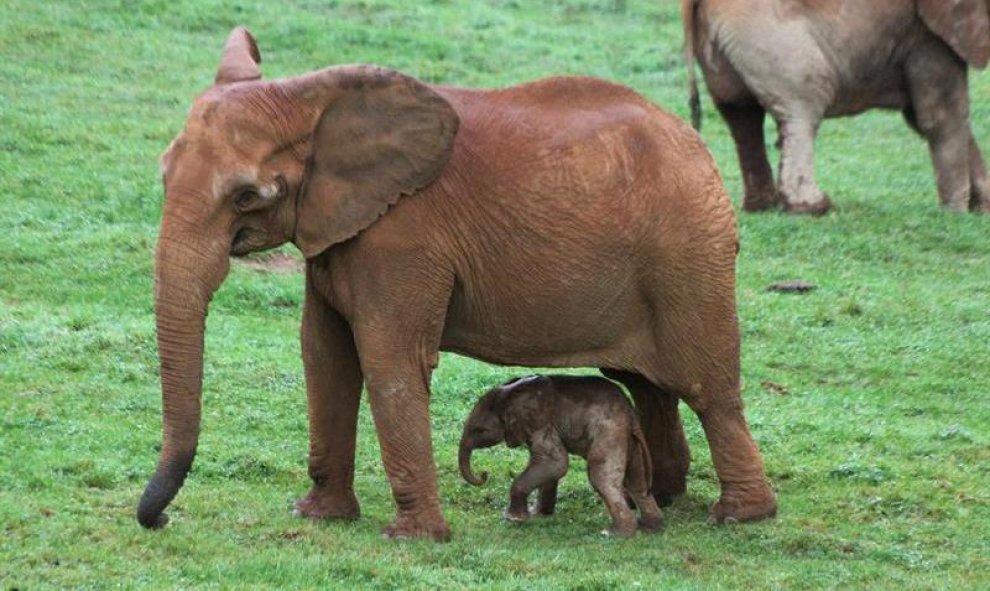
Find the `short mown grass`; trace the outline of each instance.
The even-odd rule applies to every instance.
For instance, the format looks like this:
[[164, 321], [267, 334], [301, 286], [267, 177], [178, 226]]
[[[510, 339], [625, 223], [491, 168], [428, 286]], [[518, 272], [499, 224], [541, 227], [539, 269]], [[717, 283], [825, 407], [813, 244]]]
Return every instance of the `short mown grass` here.
[[[620, 12], [612, 0], [433, 0], [299, 0], [287, 3], [147, 0], [75, 3], [8, 0], [0, 6], [0, 516], [0, 583], [5, 589], [135, 587], [273, 587], [401, 589], [868, 588], [981, 588], [990, 574], [990, 218], [940, 213], [926, 147], [895, 114], [878, 112], [824, 123], [818, 147], [818, 176], [837, 208], [820, 220], [775, 214], [740, 215], [739, 294], [747, 413], [781, 503], [777, 520], [729, 528], [705, 525], [706, 505], [717, 497], [717, 483], [696, 418], [684, 415], [694, 455], [688, 493], [667, 510], [664, 533], [617, 542], [598, 535], [607, 518], [577, 461], [563, 484], [558, 516], [515, 527], [501, 520], [511, 474], [523, 467], [526, 454], [498, 448], [476, 454], [477, 466], [494, 472], [487, 487], [471, 488], [456, 473], [456, 444], [463, 419], [478, 394], [496, 382], [528, 370], [494, 367], [446, 354], [433, 378], [432, 417], [442, 500], [455, 536], [450, 544], [388, 542], [379, 536], [394, 510], [366, 405], [362, 410], [356, 480], [364, 517], [355, 523], [313, 523], [292, 517], [291, 503], [308, 489], [306, 409], [298, 341], [302, 278], [298, 272], [237, 264], [215, 299], [208, 321], [203, 430], [197, 464], [171, 509], [172, 522], [164, 531], [146, 532], [133, 519], [134, 505], [159, 456], [161, 417], [152, 303], [152, 259], [162, 199], [157, 157], [181, 127], [192, 97], [211, 83], [222, 44], [232, 25], [246, 24], [260, 41], [266, 77], [288, 76], [336, 63], [370, 62], [398, 68], [428, 81], [470, 86], [501, 86], [554, 73], [592, 74], [627, 84], [681, 116], [688, 115], [676, 2], [633, 0]], [[742, 187], [729, 134], [707, 102], [704, 133], [737, 205]], [[972, 75], [973, 126], [985, 151], [990, 130], [990, 76]], [[812, 282], [818, 289], [803, 295], [769, 292], [768, 284], [793, 278]]]

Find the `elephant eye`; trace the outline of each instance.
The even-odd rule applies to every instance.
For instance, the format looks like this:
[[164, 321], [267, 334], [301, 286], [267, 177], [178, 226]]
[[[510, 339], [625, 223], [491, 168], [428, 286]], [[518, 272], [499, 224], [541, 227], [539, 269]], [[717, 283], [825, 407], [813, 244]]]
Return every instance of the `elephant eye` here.
[[246, 188], [239, 191], [234, 201], [236, 209], [243, 210], [248, 208], [257, 200], [259, 196], [256, 190], [252, 188]]

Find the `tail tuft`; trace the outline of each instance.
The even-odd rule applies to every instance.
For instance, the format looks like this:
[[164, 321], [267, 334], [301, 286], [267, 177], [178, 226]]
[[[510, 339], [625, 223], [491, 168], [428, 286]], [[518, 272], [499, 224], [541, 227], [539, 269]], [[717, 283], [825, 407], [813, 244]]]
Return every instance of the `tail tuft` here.
[[690, 96], [689, 103], [692, 127], [697, 131], [701, 132], [702, 118], [698, 86], [695, 73], [694, 36], [694, 29], [695, 13], [698, 0], [682, 0], [681, 7], [684, 36], [684, 55], [687, 72]]

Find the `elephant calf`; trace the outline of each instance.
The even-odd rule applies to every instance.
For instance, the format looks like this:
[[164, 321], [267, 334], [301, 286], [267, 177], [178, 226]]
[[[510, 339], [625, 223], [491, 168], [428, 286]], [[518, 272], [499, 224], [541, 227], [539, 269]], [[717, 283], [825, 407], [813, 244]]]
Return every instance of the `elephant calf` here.
[[604, 378], [587, 376], [533, 376], [510, 381], [487, 392], [475, 405], [465, 425], [459, 449], [459, 464], [462, 475], [469, 483], [480, 486], [487, 481], [488, 473], [475, 476], [469, 463], [473, 449], [491, 447], [504, 440], [510, 448], [525, 444], [530, 451], [530, 460], [526, 469], [513, 482], [505, 518], [518, 522], [529, 517], [528, 496], [537, 487], [540, 491], [535, 513], [548, 516], [554, 512], [558, 481], [567, 473], [569, 452], [586, 458], [589, 479], [596, 492], [601, 496], [613, 521], [605, 533], [625, 537], [633, 535], [637, 529], [637, 520], [625, 501], [627, 492], [641, 513], [638, 526], [645, 530], [658, 530], [663, 514], [648, 490], [652, 481], [650, 456], [637, 418], [630, 404], [618, 386]]

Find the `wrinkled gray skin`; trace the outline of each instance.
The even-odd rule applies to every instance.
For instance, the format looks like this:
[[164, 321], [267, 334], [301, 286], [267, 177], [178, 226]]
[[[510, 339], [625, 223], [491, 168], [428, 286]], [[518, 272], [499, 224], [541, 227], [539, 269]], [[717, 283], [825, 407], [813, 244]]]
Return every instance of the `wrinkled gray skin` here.
[[[692, 62], [697, 56], [714, 103], [729, 126], [736, 145], [745, 187], [744, 210], [757, 211], [782, 205], [788, 212], [822, 214], [830, 209], [830, 200], [815, 183], [813, 165], [815, 135], [823, 118], [856, 114], [873, 107], [901, 110], [910, 126], [927, 140], [936, 174], [941, 207], [954, 211], [990, 212], [990, 194], [984, 162], [970, 128], [967, 83], [967, 66], [985, 67], [990, 50], [986, 0], [888, 0], [872, 2], [861, 0], [682, 0], [687, 60], [692, 90], [692, 110], [696, 129], [701, 125]], [[777, 123], [781, 153], [776, 187], [765, 149], [763, 124], [767, 111]]]
[[[529, 518], [528, 497], [533, 490], [540, 490], [533, 514], [551, 515], [555, 508], [558, 481], [567, 473], [569, 452], [586, 458], [589, 481], [603, 501], [612, 519], [606, 533], [626, 538], [636, 533], [637, 528], [652, 531], [659, 529], [662, 519], [661, 511], [649, 491], [651, 479], [649, 453], [637, 418], [626, 397], [614, 383], [599, 377], [559, 376], [533, 376], [511, 381], [489, 391], [477, 402], [465, 424], [459, 450], [459, 464], [462, 476], [470, 483], [479, 486], [487, 482], [488, 474], [475, 475], [471, 467], [471, 454], [474, 449], [491, 447], [503, 441], [510, 447], [526, 446], [530, 451], [530, 461], [525, 470], [513, 480], [506, 520], [521, 521]], [[638, 522], [626, 502], [626, 492], [639, 509], [641, 517]]]

